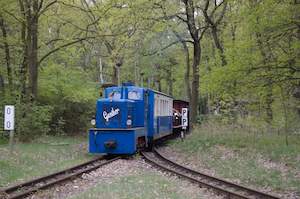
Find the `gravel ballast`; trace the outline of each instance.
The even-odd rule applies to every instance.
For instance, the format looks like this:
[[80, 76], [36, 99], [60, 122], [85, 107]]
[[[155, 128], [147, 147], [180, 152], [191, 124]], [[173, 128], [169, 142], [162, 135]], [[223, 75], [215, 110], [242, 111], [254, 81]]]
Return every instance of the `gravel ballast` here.
[[[41, 191], [29, 197], [30, 199], [43, 198], [52, 198], [56, 199], [65, 198], [85, 198], [91, 196], [91, 198], [150, 198], [172, 198], [176, 196], [176, 198], [209, 198], [223, 198], [216, 195], [209, 190], [202, 188], [185, 180], [177, 178], [177, 177], [161, 171], [154, 168], [137, 155], [135, 158], [123, 159], [113, 162], [87, 174], [83, 174], [82, 176], [71, 181], [54, 187], [44, 191]], [[103, 187], [107, 187], [99, 193], [97, 193], [97, 197], [92, 197], [94, 191]], [[139, 182], [126, 181], [126, 178], [130, 178], [134, 177]], [[147, 182], [148, 174], [153, 182]], [[125, 190], [116, 190], [120, 188]], [[152, 189], [150, 193], [148, 189]], [[154, 183], [156, 186], [152, 187]], [[85, 196], [81, 194], [86, 193]]]

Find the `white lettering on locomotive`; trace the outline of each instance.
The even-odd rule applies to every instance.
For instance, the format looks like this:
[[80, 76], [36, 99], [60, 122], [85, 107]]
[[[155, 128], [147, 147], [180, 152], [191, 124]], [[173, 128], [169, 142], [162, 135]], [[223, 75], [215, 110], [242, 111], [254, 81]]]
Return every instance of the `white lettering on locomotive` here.
[[103, 111], [103, 116], [107, 123], [109, 120], [109, 119], [119, 114], [120, 109], [118, 108], [114, 109], [112, 106], [111, 110], [112, 111], [108, 113], [105, 111]]

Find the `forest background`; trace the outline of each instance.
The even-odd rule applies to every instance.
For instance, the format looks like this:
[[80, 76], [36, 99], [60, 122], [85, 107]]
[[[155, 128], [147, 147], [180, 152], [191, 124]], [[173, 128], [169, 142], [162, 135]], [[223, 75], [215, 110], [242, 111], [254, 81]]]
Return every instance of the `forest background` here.
[[[109, 0], [0, 0], [0, 106], [11, 104], [16, 106], [16, 134], [19, 141], [29, 141], [43, 134], [75, 134], [86, 131], [95, 110], [95, 101], [99, 96], [101, 84], [133, 81], [136, 85], [149, 87], [169, 94], [176, 98], [190, 101], [193, 124], [208, 121], [237, 126], [251, 132], [284, 134], [288, 145], [288, 135], [299, 134], [300, 124], [300, 74], [299, 57], [300, 21], [299, 2], [295, 0], [257, 0], [253, 1], [223, 0]], [[0, 108], [0, 121], [3, 121], [3, 108]], [[0, 137], [7, 137], [7, 132], [1, 132]], [[3, 128], [3, 122], [0, 122], [0, 132]]]

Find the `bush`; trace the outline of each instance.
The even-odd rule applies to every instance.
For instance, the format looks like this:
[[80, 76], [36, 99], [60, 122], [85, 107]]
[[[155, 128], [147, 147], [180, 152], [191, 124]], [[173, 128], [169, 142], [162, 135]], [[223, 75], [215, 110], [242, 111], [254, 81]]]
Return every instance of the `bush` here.
[[59, 104], [54, 105], [54, 109], [50, 124], [51, 130], [51, 134], [75, 134], [86, 130], [87, 128], [92, 115], [95, 108], [95, 106], [90, 103], [86, 102], [74, 102], [66, 100], [62, 100]]
[[34, 104], [20, 104], [16, 106], [16, 134], [19, 140], [22, 141], [29, 141], [35, 138], [48, 133], [50, 130], [49, 125], [51, 120], [52, 112], [53, 108], [50, 106], [42, 106]]
[[53, 108], [53, 112], [50, 123], [51, 134], [75, 134], [86, 130], [89, 122], [95, 110], [95, 102], [98, 94], [97, 85], [95, 82], [91, 82], [91, 75], [79, 68], [70, 68], [58, 65], [49, 65], [41, 71], [39, 89], [39, 102], [43, 104], [50, 104]]

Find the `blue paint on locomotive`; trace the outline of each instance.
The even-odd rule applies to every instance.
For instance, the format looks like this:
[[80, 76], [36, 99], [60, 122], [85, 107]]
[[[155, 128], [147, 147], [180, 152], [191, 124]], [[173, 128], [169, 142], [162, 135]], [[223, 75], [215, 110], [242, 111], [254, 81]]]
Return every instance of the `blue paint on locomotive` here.
[[100, 99], [97, 101], [96, 110], [97, 108], [96, 117], [96, 127], [99, 128], [127, 128], [127, 123], [126, 125], [127, 117], [129, 116], [133, 117], [134, 107], [134, 103], [132, 100], [122, 99], [117, 99], [113, 101], [113, 103], [108, 99]]
[[[144, 129], [142, 128], [132, 128], [130, 129], [109, 129], [111, 130], [103, 129], [90, 129], [89, 136], [89, 152], [92, 153], [96, 153], [117, 154], [132, 154], [136, 152], [137, 143], [136, 142], [138, 137], [143, 136], [144, 134]], [[105, 147], [105, 143], [107, 143], [108, 142], [114, 142], [116, 143], [115, 147]]]
[[172, 98], [166, 95], [153, 90], [129, 85], [116, 87], [110, 87], [105, 89], [105, 98], [97, 100], [96, 109], [96, 127], [89, 130], [89, 153], [132, 154], [136, 152], [139, 138], [144, 138], [146, 146], [156, 139], [172, 133]]

